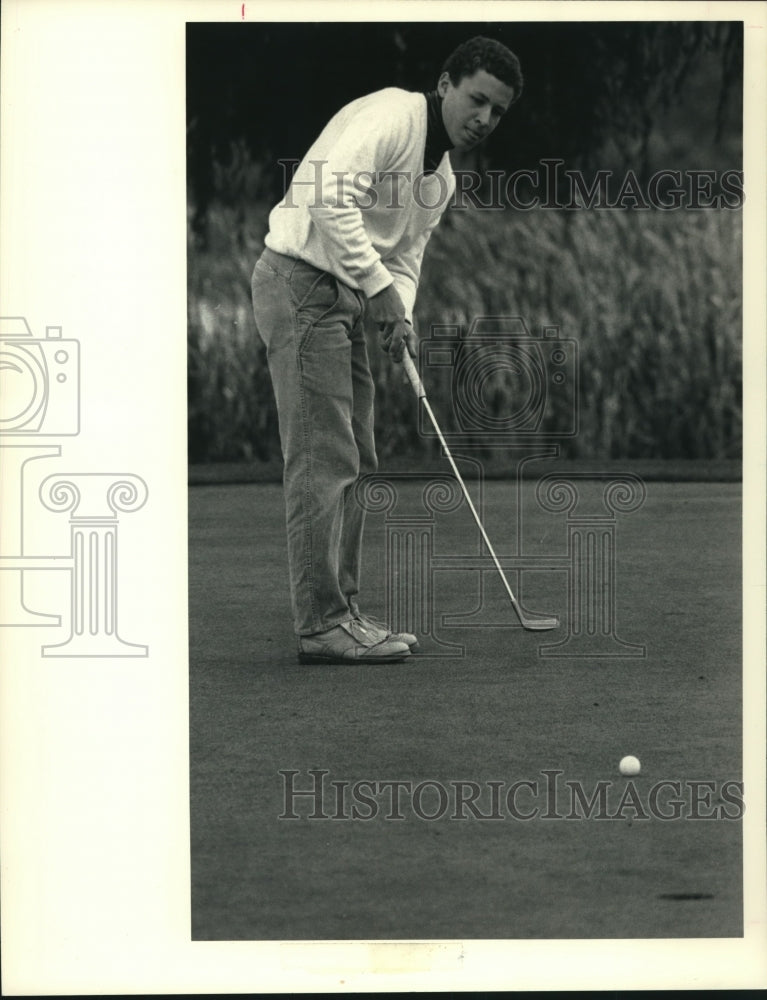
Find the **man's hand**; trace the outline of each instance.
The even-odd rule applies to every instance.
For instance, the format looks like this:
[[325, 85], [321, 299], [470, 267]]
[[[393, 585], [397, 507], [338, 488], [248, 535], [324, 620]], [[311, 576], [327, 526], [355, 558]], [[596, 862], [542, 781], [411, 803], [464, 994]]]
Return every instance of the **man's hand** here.
[[407, 319], [405, 322], [406, 333], [403, 345], [403, 350], [395, 360], [401, 361], [404, 353], [405, 348], [414, 360], [417, 356], [417, 336], [414, 327]]
[[413, 356], [415, 349], [415, 336], [412, 326], [405, 320], [405, 307], [393, 283], [368, 300], [369, 315], [379, 330], [382, 349], [390, 355], [394, 361], [401, 362], [406, 343]]

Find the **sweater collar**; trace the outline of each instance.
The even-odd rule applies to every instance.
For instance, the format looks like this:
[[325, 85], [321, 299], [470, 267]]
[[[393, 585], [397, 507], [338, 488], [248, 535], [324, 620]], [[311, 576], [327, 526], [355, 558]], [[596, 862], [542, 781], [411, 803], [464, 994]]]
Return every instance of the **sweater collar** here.
[[427, 126], [424, 159], [424, 169], [425, 173], [435, 172], [446, 151], [454, 147], [445, 128], [442, 113], [442, 99], [436, 90], [425, 93], [427, 105]]

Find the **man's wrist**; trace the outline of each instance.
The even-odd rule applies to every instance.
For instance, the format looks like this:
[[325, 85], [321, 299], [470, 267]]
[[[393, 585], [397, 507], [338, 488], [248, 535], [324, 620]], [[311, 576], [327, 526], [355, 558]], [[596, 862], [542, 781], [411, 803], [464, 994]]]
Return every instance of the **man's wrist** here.
[[394, 284], [392, 276], [380, 261], [368, 276], [360, 280], [360, 288], [369, 300], [370, 299]]

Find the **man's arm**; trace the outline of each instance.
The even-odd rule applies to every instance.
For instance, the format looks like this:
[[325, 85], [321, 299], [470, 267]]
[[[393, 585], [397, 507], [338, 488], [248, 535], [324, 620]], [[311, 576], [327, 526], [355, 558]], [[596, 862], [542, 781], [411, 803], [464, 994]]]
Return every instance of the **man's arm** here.
[[393, 278], [395, 287], [403, 304], [405, 312], [405, 325], [400, 346], [391, 349], [390, 353], [395, 361], [401, 361], [405, 348], [414, 359], [417, 354], [417, 337], [413, 323], [413, 312], [416, 298], [424, 252], [429, 240], [441, 217], [437, 216], [410, 248], [386, 260], [386, 265]]
[[395, 361], [401, 361], [405, 343], [412, 354], [415, 350], [415, 336], [412, 325], [412, 314], [425, 246], [441, 215], [437, 214], [411, 247], [383, 261], [368, 236], [363, 217], [364, 209], [371, 204], [371, 189], [375, 175], [385, 173], [397, 162], [411, 136], [401, 115], [380, 107], [348, 122], [341, 135], [336, 137], [321, 167], [321, 199], [309, 205], [310, 216], [322, 238], [326, 251], [359, 286], [368, 298], [370, 317], [379, 328], [383, 347]]
[[386, 266], [393, 278], [395, 285], [404, 304], [406, 319], [412, 322], [413, 313], [425, 249], [434, 230], [440, 220], [441, 216], [437, 216], [409, 248], [387, 259]]
[[368, 116], [349, 124], [342, 135], [335, 141], [331, 152], [322, 166], [321, 202], [309, 206], [310, 215], [320, 234], [328, 252], [357, 283], [367, 297], [369, 315], [379, 330], [382, 347], [396, 361], [401, 361], [404, 345], [409, 338], [406, 322], [407, 310], [402, 298], [404, 290], [373, 246], [364, 225], [363, 212], [371, 197], [370, 190], [375, 174], [383, 171], [395, 160], [401, 139], [397, 135], [398, 120]]
[[396, 139], [393, 122], [372, 120], [369, 114], [348, 123], [342, 134], [334, 140], [332, 148], [321, 165], [320, 199], [309, 204], [308, 211], [321, 236], [327, 252], [370, 299], [392, 284], [392, 276], [382, 262], [369, 237], [363, 221], [363, 209], [370, 204], [372, 184], [376, 173], [386, 169], [396, 153]]

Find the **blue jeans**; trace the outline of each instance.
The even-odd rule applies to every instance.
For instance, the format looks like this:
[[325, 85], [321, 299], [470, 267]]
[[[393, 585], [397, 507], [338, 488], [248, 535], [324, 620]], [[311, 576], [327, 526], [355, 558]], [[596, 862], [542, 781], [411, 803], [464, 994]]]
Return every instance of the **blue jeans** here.
[[373, 424], [374, 385], [370, 371], [363, 325], [366, 297], [328, 273], [301, 261], [266, 249], [255, 265], [251, 285], [256, 326], [267, 349], [267, 356], [277, 407], [283, 459], [290, 589], [296, 635], [315, 634], [352, 619], [357, 615], [364, 513], [354, 494], [358, 478], [377, 469]]

